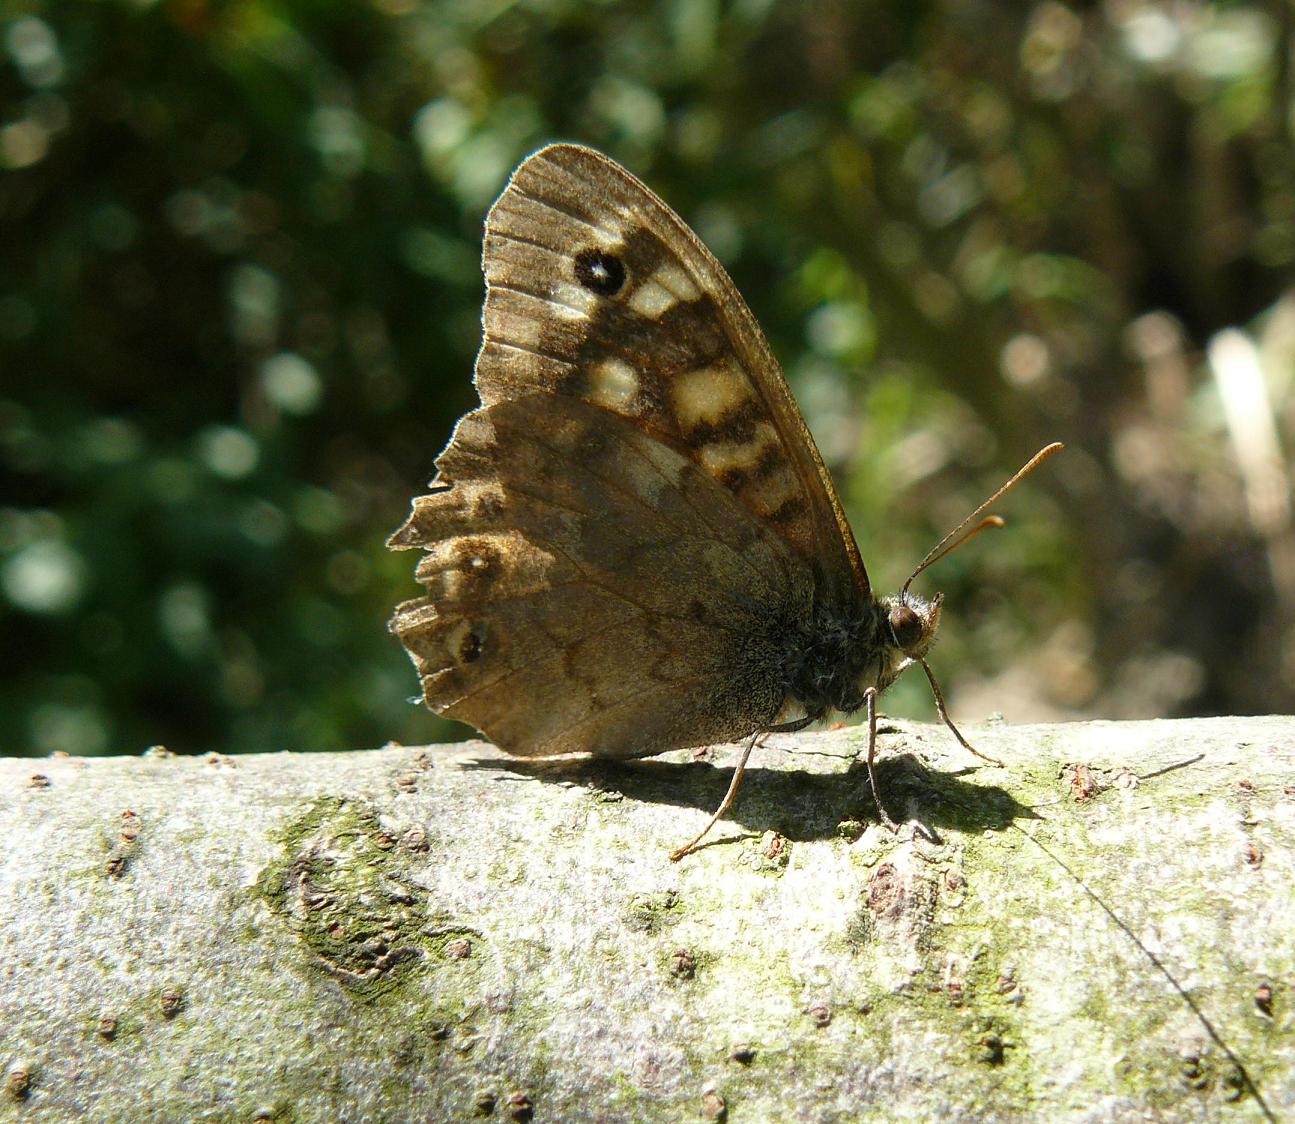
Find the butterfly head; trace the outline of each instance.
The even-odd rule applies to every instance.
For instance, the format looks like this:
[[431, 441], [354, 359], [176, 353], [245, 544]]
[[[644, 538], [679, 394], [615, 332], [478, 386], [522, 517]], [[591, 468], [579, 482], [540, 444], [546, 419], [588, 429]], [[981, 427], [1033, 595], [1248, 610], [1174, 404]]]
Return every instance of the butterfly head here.
[[905, 669], [924, 658], [934, 641], [939, 622], [943, 596], [937, 595], [929, 600], [905, 590], [899, 594], [882, 598], [877, 603], [878, 624], [876, 656], [860, 680], [858, 688], [873, 686], [883, 692]]
[[926, 654], [934, 640], [939, 621], [943, 595], [937, 595], [929, 601], [914, 594], [906, 592], [899, 595], [881, 599], [890, 638], [898, 652], [909, 660], [919, 659]]

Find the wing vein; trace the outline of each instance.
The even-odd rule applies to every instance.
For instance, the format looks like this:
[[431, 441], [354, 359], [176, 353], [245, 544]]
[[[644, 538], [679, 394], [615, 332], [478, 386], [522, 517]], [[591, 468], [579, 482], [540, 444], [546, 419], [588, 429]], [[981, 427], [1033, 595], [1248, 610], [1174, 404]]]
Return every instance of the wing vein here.
[[619, 232], [605, 229], [573, 209], [540, 197], [522, 187], [514, 180], [508, 189], [529, 202], [560, 215], [599, 234], [604, 238], [620, 241]]
[[493, 345], [557, 362], [568, 368], [573, 369], [575, 365], [550, 352], [518, 342], [504, 340], [493, 336], [488, 342]]
[[[594, 470], [591, 466], [585, 465], [583, 470], [605, 486], [627, 497], [638, 506], [654, 513], [658, 510], [633, 493], [621, 488], [606, 477]], [[717, 541], [725, 542], [715, 525], [697, 505], [685, 494], [676, 490], [677, 494], [683, 503], [691, 509], [702, 525], [708, 528]], [[672, 485], [654, 462], [631, 444], [625, 441], [624, 447], [671, 489]], [[733, 550], [734, 554], [748, 570], [760, 578], [764, 576], [744, 552]], [[536, 443], [562, 458], [566, 452], [543, 441], [539, 434], [531, 434]], [[730, 497], [736, 505], [737, 501], [716, 482], [715, 487], [724, 495]], [[743, 516], [758, 523], [754, 514], [741, 510]], [[690, 460], [684, 458], [690, 467], [698, 467]], [[708, 476], [702, 476], [708, 480], [714, 480]]]
[[548, 243], [494, 228], [489, 231], [489, 236], [503, 240], [540, 249], [557, 256], [562, 256], [562, 251]]
[[583, 318], [587, 318], [588, 312], [579, 306], [556, 298], [552, 295], [534, 291], [516, 285], [493, 280], [489, 282], [489, 289], [513, 293], [529, 297], [544, 303], [567, 309]]
[[[713, 668], [704, 673], [664, 681], [659, 680], [647, 687], [619, 699], [615, 703], [600, 705], [572, 725], [562, 727], [560, 732], [566, 733], [604, 715], [628, 705], [646, 693], [714, 679]], [[486, 689], [503, 683], [514, 676], [555, 663], [563, 657], [564, 652], [543, 654], [531, 661], [510, 669], [495, 679], [477, 686], [470, 692], [461, 696], [450, 705], [455, 706], [474, 697]], [[583, 639], [590, 639], [632, 622], [626, 620], [615, 622]]]

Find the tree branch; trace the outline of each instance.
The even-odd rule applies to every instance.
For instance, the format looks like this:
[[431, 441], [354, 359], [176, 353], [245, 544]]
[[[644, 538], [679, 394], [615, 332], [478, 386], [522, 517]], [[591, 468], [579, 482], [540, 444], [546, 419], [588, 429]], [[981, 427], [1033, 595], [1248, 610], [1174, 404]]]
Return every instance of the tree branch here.
[[1295, 719], [1237, 719], [980, 728], [971, 740], [1008, 764], [998, 769], [968, 758], [939, 726], [882, 724], [880, 778], [891, 812], [925, 824], [938, 843], [907, 826], [897, 839], [879, 826], [865, 785], [859, 729], [774, 737], [755, 753], [733, 811], [698, 852], [673, 865], [667, 853], [697, 831], [725, 791], [732, 750], [630, 763], [517, 761], [479, 743], [341, 754], [0, 760], [0, 1060], [7, 1068], [0, 1118], [216, 1120], [625, 1120], [1008, 1120], [1277, 1119], [1295, 1116]]

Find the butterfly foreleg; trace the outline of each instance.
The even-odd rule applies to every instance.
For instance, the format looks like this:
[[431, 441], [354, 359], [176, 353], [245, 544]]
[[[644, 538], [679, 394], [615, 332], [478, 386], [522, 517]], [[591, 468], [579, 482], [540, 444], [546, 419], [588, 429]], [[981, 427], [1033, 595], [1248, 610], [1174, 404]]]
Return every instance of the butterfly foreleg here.
[[995, 765], [1003, 766], [1004, 762], [983, 753], [970, 744], [958, 729], [950, 717], [941, 691], [930, 667], [924, 658], [917, 660], [923, 669], [931, 687], [939, 716], [962, 746], [976, 757]]
[[711, 829], [727, 811], [733, 802], [750, 755], [758, 738], [767, 731], [757, 729], [747, 740], [735, 768], [727, 791], [721, 803], [703, 829], [688, 843], [672, 852], [669, 857], [675, 863], [694, 850]]
[[881, 822], [893, 832], [898, 832], [899, 826], [889, 815], [881, 799], [879, 787], [875, 772], [875, 757], [877, 737], [877, 702], [878, 692], [875, 687], [868, 687], [864, 692], [864, 702], [867, 711], [868, 725], [868, 746], [866, 764], [869, 783]]

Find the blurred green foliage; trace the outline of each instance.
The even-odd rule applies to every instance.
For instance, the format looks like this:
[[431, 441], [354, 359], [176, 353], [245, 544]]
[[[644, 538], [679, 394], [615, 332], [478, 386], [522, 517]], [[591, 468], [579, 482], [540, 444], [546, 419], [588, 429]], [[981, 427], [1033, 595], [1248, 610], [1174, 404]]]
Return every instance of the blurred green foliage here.
[[[1119, 716], [1288, 709], [1292, 701], [1290, 504], [1263, 507], [1245, 464], [1247, 418], [1282, 445], [1295, 421], [1290, 285], [1295, 261], [1294, 8], [1281, 3], [876, 3], [679, 0], [658, 4], [375, 1], [350, 4], [9, 0], [0, 55], [0, 753], [131, 752], [160, 741], [180, 751], [342, 748], [445, 737], [455, 728], [409, 705], [416, 679], [384, 623], [394, 602], [412, 594], [411, 559], [383, 550], [459, 414], [474, 403], [469, 374], [479, 335], [481, 217], [517, 161], [540, 143], [566, 137], [604, 148], [660, 191], [725, 261], [768, 332], [842, 487], [876, 586], [894, 587], [927, 547], [1047, 439], [1072, 446], [1003, 505], [1012, 522], [921, 579], [950, 595], [937, 662], [964, 717]], [[1232, 412], [1208, 343], [1232, 326], [1263, 361], [1260, 402]], [[930, 713], [922, 683], [888, 698], [891, 709]], [[1290, 486], [1280, 459], [1268, 490]]]

